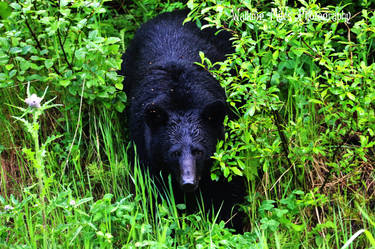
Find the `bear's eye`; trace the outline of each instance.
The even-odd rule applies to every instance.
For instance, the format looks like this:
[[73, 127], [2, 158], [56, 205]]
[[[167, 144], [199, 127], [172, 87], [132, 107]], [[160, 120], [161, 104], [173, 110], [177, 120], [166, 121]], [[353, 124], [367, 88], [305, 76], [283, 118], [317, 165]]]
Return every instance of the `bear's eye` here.
[[202, 151], [198, 149], [194, 149], [192, 152], [193, 155], [197, 157], [199, 157], [203, 156], [203, 151]]
[[172, 157], [175, 158], [179, 158], [181, 156], [181, 152], [179, 151], [175, 151], [171, 153]]

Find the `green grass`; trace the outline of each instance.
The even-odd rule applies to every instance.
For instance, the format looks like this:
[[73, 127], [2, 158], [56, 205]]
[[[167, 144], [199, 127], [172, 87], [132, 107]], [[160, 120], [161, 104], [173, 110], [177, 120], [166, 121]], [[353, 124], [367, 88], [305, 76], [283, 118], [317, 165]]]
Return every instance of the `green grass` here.
[[[71, 165], [67, 168], [61, 182], [49, 167], [57, 166], [56, 159], [50, 156], [46, 159], [46, 173], [49, 177], [45, 179], [44, 185], [49, 184], [48, 192], [41, 200], [37, 184], [11, 189], [22, 196], [2, 195], [1, 200], [0, 244], [2, 248], [14, 248], [18, 247], [33, 248], [132, 248], [140, 247], [151, 248], [222, 248], [341, 248], [358, 229], [364, 228], [373, 233], [374, 227], [370, 219], [358, 220], [358, 213], [370, 213], [359, 206], [351, 207], [353, 201], [341, 196], [342, 200], [330, 200], [325, 196], [315, 192], [305, 193], [301, 191], [290, 192], [290, 187], [286, 187], [282, 195], [277, 197], [278, 191], [268, 191], [268, 198], [256, 187], [249, 188], [249, 205], [243, 206], [249, 212], [248, 233], [235, 235], [224, 227], [224, 222], [215, 223], [215, 214], [211, 215], [202, 210], [196, 214], [182, 215], [178, 208], [184, 208], [174, 202], [172, 189], [160, 194], [149, 176], [142, 172], [138, 163], [131, 164], [128, 155], [129, 145], [121, 139], [120, 132], [123, 126], [112, 122], [114, 113], [103, 110], [93, 121], [92, 126], [96, 131], [90, 141], [98, 141], [97, 152], [91, 152], [90, 164], [84, 169], [78, 161], [73, 159], [76, 155], [72, 153]], [[352, 248], [362, 248], [372, 240], [362, 235], [351, 242]], [[264, 188], [269, 189], [277, 179], [273, 179]], [[8, 193], [7, 189], [2, 185], [2, 193]], [[288, 185], [293, 183], [291, 178]]]
[[[184, 204], [175, 202], [169, 178], [164, 189], [157, 189], [149, 175], [141, 169], [128, 138], [122, 111], [126, 108], [126, 97], [122, 91], [122, 79], [116, 75], [122, 52], [140, 24], [161, 12], [183, 7], [181, 3], [170, 1], [138, 1], [126, 3], [120, 11], [93, 0], [91, 5], [78, 1], [73, 5], [62, 2], [60, 7], [49, 1], [23, 1], [10, 3], [11, 15], [0, 22], [0, 65], [0, 105], [0, 248], [263, 248], [375, 248], [374, 177], [375, 98], [374, 77], [374, 29], [375, 17], [370, 2], [363, 1], [344, 8], [338, 2], [334, 7], [323, 9], [313, 2], [298, 2], [298, 7], [291, 7], [281, 0], [271, 4], [265, 1], [245, 7], [238, 1], [191, 1], [188, 6], [195, 8], [194, 17], [210, 17], [209, 24], [225, 23], [227, 30], [233, 34], [236, 53], [216, 68], [202, 55], [199, 64], [212, 72], [226, 90], [228, 101], [238, 118], [225, 121], [227, 139], [218, 143], [212, 177], [243, 175], [248, 182], [246, 202], [241, 208], [247, 217], [244, 234], [235, 234], [225, 226], [225, 221], [217, 220], [217, 212], [209, 212], [203, 208], [193, 214], [186, 214]], [[231, 10], [240, 8], [246, 11], [268, 12], [270, 7], [278, 7], [292, 12], [304, 8], [329, 13], [355, 10], [359, 13], [347, 27], [344, 23], [299, 22], [251, 21], [242, 25], [233, 21]], [[48, 85], [49, 89], [43, 103], [57, 97], [51, 104], [63, 104], [40, 109], [40, 117], [32, 122], [38, 110], [24, 109], [28, 82], [32, 92], [41, 96]]]

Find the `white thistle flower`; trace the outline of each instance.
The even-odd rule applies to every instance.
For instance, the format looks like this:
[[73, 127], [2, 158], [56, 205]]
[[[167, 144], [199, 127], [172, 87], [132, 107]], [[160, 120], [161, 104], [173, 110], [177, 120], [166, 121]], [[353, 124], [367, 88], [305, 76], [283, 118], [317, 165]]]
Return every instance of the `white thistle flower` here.
[[75, 200], [70, 200], [69, 204], [72, 206], [76, 205], [76, 204]]
[[40, 108], [40, 103], [42, 99], [43, 98], [38, 97], [36, 94], [32, 94], [31, 96], [25, 99], [25, 102], [31, 107], [36, 108]]
[[9, 205], [5, 205], [4, 208], [5, 211], [12, 210], [15, 208]]
[[110, 233], [106, 233], [105, 236], [107, 240], [111, 240], [113, 237]]

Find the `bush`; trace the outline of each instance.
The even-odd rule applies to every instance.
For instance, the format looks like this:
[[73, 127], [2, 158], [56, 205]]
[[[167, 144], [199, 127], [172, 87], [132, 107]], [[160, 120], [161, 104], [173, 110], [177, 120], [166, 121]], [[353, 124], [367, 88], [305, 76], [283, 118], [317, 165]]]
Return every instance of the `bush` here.
[[375, 18], [374, 13], [364, 9], [355, 16], [346, 12], [344, 6], [322, 7], [314, 3], [300, 2], [301, 8], [292, 8], [281, 2], [269, 11], [249, 5], [241, 6], [240, 2], [190, 1], [190, 7], [194, 9], [191, 19], [198, 20], [203, 19], [207, 22], [202, 28], [211, 26], [222, 27], [233, 34], [233, 42], [236, 52], [226, 61], [215, 66], [202, 57], [201, 65], [206, 66], [219, 80], [226, 90], [229, 103], [238, 118], [226, 121], [227, 130], [225, 143], [219, 143], [215, 158], [218, 162], [215, 176], [220, 168], [226, 176], [244, 172], [251, 181], [261, 171], [275, 179], [280, 176], [293, 178], [297, 187], [308, 188], [319, 185], [323, 189], [330, 182], [343, 178], [342, 173], [346, 174], [345, 183], [360, 188], [367, 188], [361, 181], [366, 181], [370, 175], [359, 175], [374, 162], [374, 83], [374, 69], [375, 35], [374, 30]]
[[[40, 1], [25, 0], [0, 2], [0, 65], [0, 98], [3, 104], [0, 109], [0, 248], [139, 248], [348, 248], [364, 248], [374, 244], [374, 173], [375, 92], [374, 88], [375, 50], [375, 21], [373, 1], [362, 1], [347, 5], [348, 1], [332, 2], [298, 1], [211, 1], [189, 0], [186, 5], [176, 1]], [[225, 89], [233, 114], [225, 120], [226, 131], [225, 140], [218, 143], [212, 178], [227, 177], [229, 181], [235, 175], [242, 175], [248, 179], [247, 204], [242, 207], [248, 215], [247, 232], [235, 235], [225, 227], [225, 222], [216, 223], [216, 213], [200, 212], [188, 215], [183, 212], [185, 205], [174, 201], [171, 188], [160, 194], [147, 174], [141, 174], [137, 162], [130, 153], [121, 111], [126, 110], [126, 97], [122, 91], [122, 78], [117, 75], [121, 55], [140, 24], [162, 12], [185, 7], [191, 8], [189, 19], [204, 28], [215, 25], [232, 33], [235, 52], [225, 61], [214, 65], [201, 53], [201, 61], [196, 63], [213, 73]], [[48, 90], [44, 97], [48, 100], [55, 99], [51, 105], [43, 101], [41, 109], [26, 108], [24, 101], [28, 82], [32, 93], [40, 97], [48, 85]]]

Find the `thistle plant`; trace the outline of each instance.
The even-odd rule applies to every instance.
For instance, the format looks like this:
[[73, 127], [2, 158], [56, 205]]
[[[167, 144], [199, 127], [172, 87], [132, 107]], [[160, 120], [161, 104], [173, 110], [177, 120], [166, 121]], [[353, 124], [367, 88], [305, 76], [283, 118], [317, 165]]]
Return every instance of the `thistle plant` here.
[[[48, 192], [48, 182], [47, 177], [45, 171], [45, 164], [44, 159], [46, 155], [46, 147], [57, 138], [61, 137], [61, 135], [55, 136], [49, 136], [44, 143], [40, 143], [39, 132], [40, 128], [39, 121], [40, 116], [42, 115], [44, 111], [50, 108], [60, 106], [62, 105], [57, 104], [50, 104], [56, 97], [42, 104], [41, 104], [47, 92], [48, 88], [46, 88], [42, 97], [39, 97], [35, 94], [30, 94], [30, 85], [28, 82], [27, 89], [27, 97], [24, 101], [29, 106], [26, 108], [14, 106], [16, 108], [22, 111], [24, 113], [19, 117], [13, 116], [15, 119], [22, 122], [24, 126], [26, 131], [31, 135], [34, 147], [27, 147], [23, 148], [23, 152], [30, 163], [30, 166], [35, 169], [35, 174], [38, 179], [39, 193], [40, 200], [43, 210], [45, 210], [45, 203], [44, 198]], [[43, 211], [43, 221], [45, 217], [45, 213]]]

